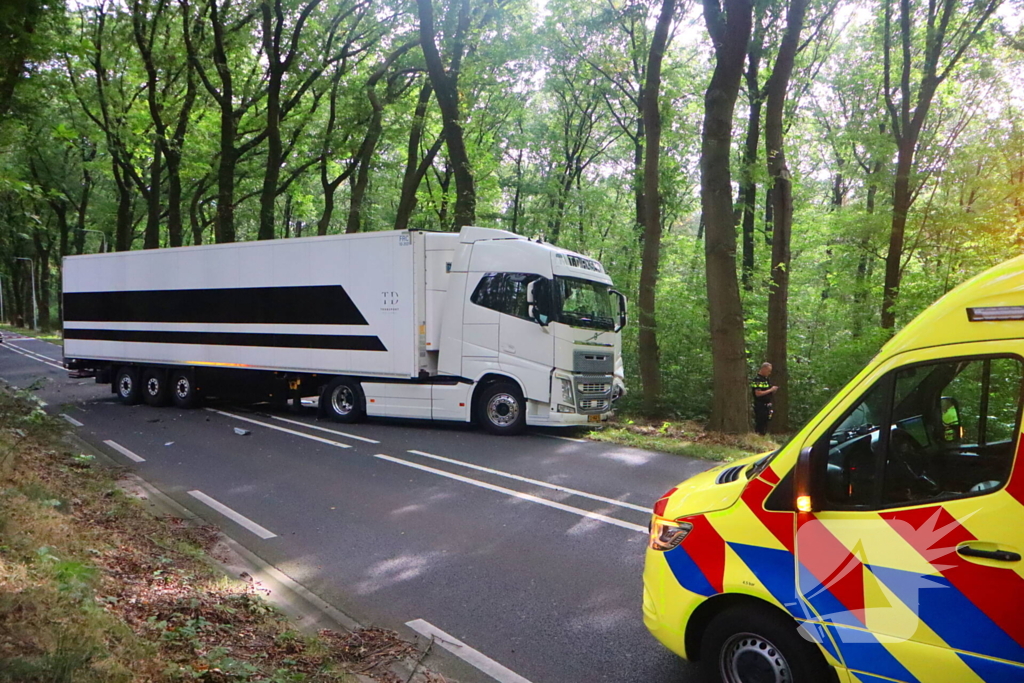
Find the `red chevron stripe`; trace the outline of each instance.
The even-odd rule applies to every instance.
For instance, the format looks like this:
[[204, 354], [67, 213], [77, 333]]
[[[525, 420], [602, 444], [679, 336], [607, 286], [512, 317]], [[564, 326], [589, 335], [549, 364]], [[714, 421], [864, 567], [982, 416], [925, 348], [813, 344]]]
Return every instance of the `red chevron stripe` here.
[[1019, 601], [1011, 598], [1024, 594], [1024, 579], [1012, 570], [969, 562], [956, 553], [956, 546], [977, 539], [941, 505], [922, 508], [879, 513], [897, 532], [975, 605], [1019, 644], [1024, 646], [1024, 621], [1019, 612]]
[[[801, 564], [856, 618], [863, 624], [866, 624], [863, 573], [863, 564], [852, 552], [829, 531], [824, 523], [810, 515], [800, 515], [798, 524], [799, 558]], [[801, 590], [806, 593], [813, 593], [817, 588], [813, 586], [801, 586]]]
[[772, 485], [760, 479], [754, 479], [748, 483], [741, 497], [743, 501], [758, 519], [780, 542], [790, 553], [794, 553], [794, 513], [782, 511], [769, 511], [764, 509], [764, 501], [773, 489]]
[[780, 481], [779, 475], [775, 472], [771, 466], [770, 466], [761, 473], [760, 478], [766, 481], [774, 486], [776, 484]]
[[693, 524], [693, 528], [683, 541], [683, 547], [700, 570], [710, 585], [719, 593], [723, 592], [725, 564], [725, 541], [704, 515], [684, 520]]

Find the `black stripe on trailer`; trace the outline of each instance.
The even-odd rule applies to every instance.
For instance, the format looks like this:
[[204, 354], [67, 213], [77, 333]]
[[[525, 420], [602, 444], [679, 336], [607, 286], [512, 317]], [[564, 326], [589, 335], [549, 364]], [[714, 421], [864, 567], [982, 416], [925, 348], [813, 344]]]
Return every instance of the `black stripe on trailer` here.
[[72, 292], [64, 294], [64, 321], [111, 322], [225, 323], [248, 324], [305, 324], [368, 325], [367, 321], [341, 285], [319, 285], [313, 286], [259, 287], [247, 288]]
[[65, 328], [64, 339], [149, 343], [205, 345], [280, 348], [301, 348], [335, 350], [388, 351], [378, 336], [368, 335], [345, 335], [220, 332], [165, 331], [90, 329]]

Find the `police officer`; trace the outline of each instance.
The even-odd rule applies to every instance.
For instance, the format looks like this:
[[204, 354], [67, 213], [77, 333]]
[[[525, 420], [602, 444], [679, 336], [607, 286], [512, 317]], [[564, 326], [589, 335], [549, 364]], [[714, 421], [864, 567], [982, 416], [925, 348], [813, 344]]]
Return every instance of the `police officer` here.
[[750, 384], [754, 403], [755, 430], [758, 435], [766, 435], [768, 424], [772, 416], [772, 398], [779, 388], [771, 384], [770, 378], [772, 367], [770, 363], [764, 362]]

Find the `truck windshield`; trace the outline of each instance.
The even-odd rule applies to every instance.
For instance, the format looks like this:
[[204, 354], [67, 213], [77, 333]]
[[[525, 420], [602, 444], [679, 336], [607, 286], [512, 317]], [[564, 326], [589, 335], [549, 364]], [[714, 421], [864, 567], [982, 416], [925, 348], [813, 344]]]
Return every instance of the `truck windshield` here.
[[606, 284], [593, 281], [568, 277], [555, 277], [555, 301], [557, 308], [555, 320], [571, 326], [605, 330], [614, 330], [617, 315], [610, 286]]

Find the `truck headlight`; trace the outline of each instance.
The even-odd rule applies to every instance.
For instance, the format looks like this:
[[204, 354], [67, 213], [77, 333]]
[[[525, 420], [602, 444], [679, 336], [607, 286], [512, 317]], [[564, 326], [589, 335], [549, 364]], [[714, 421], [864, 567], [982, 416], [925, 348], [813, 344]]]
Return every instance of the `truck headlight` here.
[[652, 516], [649, 541], [650, 548], [660, 551], [667, 551], [675, 548], [682, 542], [692, 529], [692, 524], [687, 522], [681, 522], [656, 516]]
[[571, 379], [559, 378], [561, 383], [562, 401], [571, 406], [575, 406], [573, 390]]

